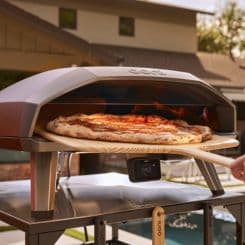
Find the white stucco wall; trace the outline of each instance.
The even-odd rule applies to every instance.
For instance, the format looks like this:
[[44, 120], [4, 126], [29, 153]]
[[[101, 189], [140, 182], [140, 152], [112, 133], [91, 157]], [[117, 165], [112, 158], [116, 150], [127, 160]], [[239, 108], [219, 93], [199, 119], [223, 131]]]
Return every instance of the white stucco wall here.
[[[196, 52], [197, 47], [196, 34], [196, 28], [195, 21], [192, 23], [185, 24], [175, 22], [174, 23], [147, 19], [135, 16], [135, 37], [120, 36], [118, 33], [118, 16], [106, 13], [89, 11], [79, 9], [77, 13], [77, 30], [68, 30], [68, 31], [92, 43], [105, 44], [145, 48], [172, 51], [193, 53]], [[55, 25], [58, 25], [58, 6], [53, 6], [37, 3], [33, 3], [15, 0], [8, 0], [12, 3]], [[179, 19], [177, 15], [175, 19]]]

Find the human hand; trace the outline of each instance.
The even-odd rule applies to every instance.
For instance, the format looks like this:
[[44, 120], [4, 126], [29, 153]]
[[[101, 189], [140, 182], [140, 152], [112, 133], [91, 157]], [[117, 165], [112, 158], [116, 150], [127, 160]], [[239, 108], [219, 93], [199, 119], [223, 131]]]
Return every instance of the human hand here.
[[245, 182], [245, 155], [244, 155], [240, 157], [236, 159], [235, 159], [231, 165], [231, 171], [233, 176], [238, 179]]

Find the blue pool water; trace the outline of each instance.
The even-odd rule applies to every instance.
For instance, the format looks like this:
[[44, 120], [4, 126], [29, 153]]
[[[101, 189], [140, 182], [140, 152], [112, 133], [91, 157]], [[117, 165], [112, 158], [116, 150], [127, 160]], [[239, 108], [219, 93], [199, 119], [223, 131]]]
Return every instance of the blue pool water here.
[[[165, 222], [165, 237], [166, 245], [203, 245], [203, 215], [196, 213], [188, 213], [190, 214], [171, 215], [167, 216]], [[235, 230], [236, 228], [233, 220], [227, 221], [218, 218], [214, 218], [214, 245], [235, 245]], [[135, 221], [121, 224], [119, 228], [138, 235], [151, 239], [152, 236], [151, 231], [151, 219], [144, 219], [146, 220]]]

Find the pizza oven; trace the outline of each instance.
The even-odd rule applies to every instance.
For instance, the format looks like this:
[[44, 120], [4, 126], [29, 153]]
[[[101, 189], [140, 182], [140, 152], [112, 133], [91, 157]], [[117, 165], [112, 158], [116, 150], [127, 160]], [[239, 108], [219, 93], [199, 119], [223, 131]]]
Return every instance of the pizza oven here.
[[[31, 166], [32, 170], [31, 183], [31, 197], [32, 211], [36, 214], [48, 214], [52, 213], [54, 200], [57, 157], [57, 152], [74, 151], [71, 147], [47, 140], [35, 133], [35, 127], [44, 127], [47, 122], [60, 115], [68, 116], [77, 113], [91, 114], [100, 112], [114, 114], [127, 114], [160, 115], [170, 119], [183, 119], [190, 123], [208, 125], [216, 134], [225, 135], [236, 135], [236, 114], [234, 105], [220, 93], [207, 83], [188, 73], [166, 70], [129, 67], [73, 67], [48, 71], [27, 78], [5, 89], [0, 92], [0, 147], [5, 148], [31, 152]], [[209, 184], [215, 193], [221, 188], [214, 169], [210, 167], [207, 171], [214, 177]]]
[[[215, 132], [228, 134], [236, 132], [236, 116], [233, 104], [216, 90], [205, 82], [190, 74], [176, 71], [140, 68], [114, 67], [89, 67], [85, 68], [67, 68], [48, 71], [23, 80], [18, 83], [7, 88], [0, 93], [0, 112], [2, 116], [0, 124], [0, 137], [23, 138], [29, 138], [33, 136], [35, 127], [37, 123], [42, 123], [52, 119], [59, 115], [70, 115], [78, 112], [89, 113], [87, 114], [99, 112], [117, 114], [153, 114], [162, 115], [168, 118], [178, 118], [186, 120], [192, 123], [198, 123], [210, 126]], [[19, 146], [24, 150], [23, 146]]]

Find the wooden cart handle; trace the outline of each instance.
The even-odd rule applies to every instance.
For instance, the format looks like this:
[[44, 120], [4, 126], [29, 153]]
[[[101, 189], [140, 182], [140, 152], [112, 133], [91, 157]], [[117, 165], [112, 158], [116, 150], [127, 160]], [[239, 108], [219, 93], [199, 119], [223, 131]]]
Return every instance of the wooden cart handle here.
[[161, 207], [157, 207], [153, 209], [152, 216], [152, 244], [155, 245], [163, 245], [165, 244], [164, 240], [165, 236], [165, 224], [164, 219], [165, 213], [163, 208]]

